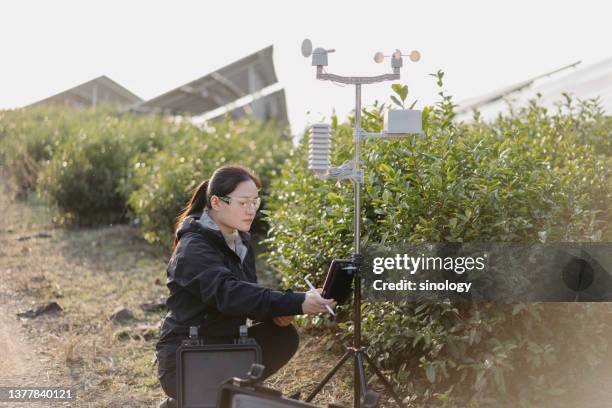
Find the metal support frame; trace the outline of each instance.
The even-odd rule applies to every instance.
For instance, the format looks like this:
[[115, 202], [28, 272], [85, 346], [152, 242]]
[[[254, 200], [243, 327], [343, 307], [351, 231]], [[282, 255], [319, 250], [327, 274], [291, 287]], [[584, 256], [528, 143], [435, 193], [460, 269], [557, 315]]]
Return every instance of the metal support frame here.
[[325, 179], [350, 179], [354, 186], [354, 218], [353, 223], [354, 231], [353, 254], [352, 259], [355, 266], [353, 306], [353, 316], [354, 334], [352, 347], [347, 347], [347, 351], [332, 369], [309, 395], [306, 400], [310, 402], [348, 359], [353, 355], [354, 365], [354, 390], [353, 399], [355, 408], [360, 408], [368, 392], [364, 364], [364, 359], [379, 378], [388, 392], [400, 407], [404, 406], [398, 395], [371, 358], [367, 355], [361, 341], [361, 276], [360, 268], [361, 264], [360, 241], [361, 215], [361, 187], [364, 181], [363, 176], [363, 171], [360, 167], [361, 141], [368, 137], [382, 138], [393, 137], [382, 134], [363, 132], [361, 128], [361, 85], [400, 79], [400, 63], [392, 63], [393, 74], [387, 74], [371, 77], [346, 77], [323, 72], [323, 66], [317, 66], [317, 79], [355, 85], [355, 102], [354, 157], [350, 168], [342, 167], [333, 168], [326, 174], [320, 174], [316, 176]]

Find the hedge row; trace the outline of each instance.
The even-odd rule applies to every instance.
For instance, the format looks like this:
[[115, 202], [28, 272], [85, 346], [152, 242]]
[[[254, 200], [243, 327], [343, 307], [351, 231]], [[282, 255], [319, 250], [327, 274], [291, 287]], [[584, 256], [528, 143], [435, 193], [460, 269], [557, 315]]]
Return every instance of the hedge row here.
[[[610, 145], [612, 122], [602, 112], [595, 101], [567, 101], [555, 111], [547, 111], [535, 102], [487, 124], [476, 115], [472, 123], [455, 123], [453, 100], [441, 90], [438, 104], [424, 109], [424, 136], [385, 141], [368, 139], [361, 147], [365, 179], [362, 207], [362, 244], [389, 242], [536, 241], [611, 241], [612, 233], [609, 204], [612, 200], [612, 161]], [[611, 325], [609, 306], [588, 304], [570, 305], [516, 305], [386, 304], [365, 302], [363, 329], [369, 351], [385, 369], [394, 371], [394, 381], [405, 393], [417, 396], [420, 403], [431, 404], [435, 401], [457, 407], [506, 400], [513, 406], [528, 405], [571, 389], [569, 372], [585, 370], [606, 351]], [[351, 183], [317, 180], [307, 169], [306, 157], [308, 138], [305, 134], [296, 154], [284, 164], [281, 175], [273, 184], [269, 204], [269, 262], [288, 286], [303, 286], [304, 275], [319, 284], [330, 259], [351, 256], [353, 197]], [[333, 118], [334, 166], [352, 158], [352, 118], [341, 124]], [[385, 104], [363, 109], [362, 125], [367, 131], [380, 132]], [[348, 307], [342, 314], [340, 341], [352, 334]], [[436, 74], [441, 88], [443, 73]], [[397, 91], [396, 99], [406, 96]]]
[[21, 191], [36, 190], [57, 210], [56, 221], [80, 225], [97, 225], [106, 223], [131, 221], [142, 226], [144, 237], [153, 242], [170, 245], [174, 220], [189, 199], [193, 188], [210, 175], [215, 168], [223, 164], [240, 163], [250, 167], [262, 178], [265, 188], [264, 195], [281, 162], [290, 154], [291, 142], [284, 130], [272, 122], [264, 123], [251, 119], [234, 120], [226, 118], [202, 129], [185, 121], [177, 122], [164, 117], [126, 114], [117, 115], [112, 107], [106, 107], [96, 111], [64, 108], [40, 108], [0, 112], [0, 157], [14, 182]]

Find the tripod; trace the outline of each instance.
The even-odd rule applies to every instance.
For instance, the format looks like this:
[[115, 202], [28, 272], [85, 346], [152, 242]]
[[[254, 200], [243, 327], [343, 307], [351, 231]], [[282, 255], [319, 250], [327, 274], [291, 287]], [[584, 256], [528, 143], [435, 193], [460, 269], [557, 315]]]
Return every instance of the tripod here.
[[[404, 407], [398, 395], [371, 358], [367, 354], [361, 343], [361, 275], [360, 268], [361, 264], [360, 243], [361, 187], [362, 182], [360, 177], [353, 177], [354, 187], [354, 244], [352, 261], [355, 267], [354, 272], [353, 320], [354, 328], [353, 346], [348, 348], [343, 356], [305, 400], [309, 403], [348, 359], [353, 355], [354, 361], [354, 407], [359, 408], [361, 404], [361, 398], [366, 399], [367, 388], [364, 364], [365, 359], [384, 385], [386, 389], [400, 407]], [[355, 139], [355, 146], [354, 167], [355, 173], [359, 174], [361, 127], [361, 84], [356, 82]]]

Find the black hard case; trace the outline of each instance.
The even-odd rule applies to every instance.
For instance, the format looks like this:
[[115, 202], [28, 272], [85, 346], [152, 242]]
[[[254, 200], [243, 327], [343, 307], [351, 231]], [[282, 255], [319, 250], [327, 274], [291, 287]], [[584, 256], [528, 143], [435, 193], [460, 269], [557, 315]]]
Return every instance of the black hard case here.
[[[321, 406], [306, 402], [289, 398], [283, 397], [282, 392], [259, 385], [250, 385], [245, 387], [237, 377], [232, 380], [229, 380], [219, 388], [217, 408], [321, 408]], [[329, 403], [328, 408], [345, 408], [345, 407]]]
[[186, 339], [177, 350], [177, 396], [179, 408], [209, 408], [216, 407], [217, 395], [220, 385], [229, 378], [246, 376], [252, 364], [262, 364], [262, 354], [260, 346], [253, 339], [240, 337], [232, 344], [208, 344], [202, 339]]

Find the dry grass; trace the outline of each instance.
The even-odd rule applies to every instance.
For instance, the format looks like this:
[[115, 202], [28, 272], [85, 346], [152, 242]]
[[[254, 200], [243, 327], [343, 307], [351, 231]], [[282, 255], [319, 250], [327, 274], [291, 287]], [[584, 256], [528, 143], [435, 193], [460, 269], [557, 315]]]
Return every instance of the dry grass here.
[[[139, 304], [154, 300], [165, 294], [167, 288], [155, 282], [164, 282], [166, 257], [139, 237], [136, 230], [123, 225], [91, 229], [62, 229], [52, 225], [50, 211], [32, 196], [26, 201], [15, 201], [13, 191], [4, 189], [0, 203], [3, 216], [0, 231], [2, 294], [2, 308], [14, 317], [16, 313], [50, 301], [58, 301], [64, 312], [56, 315], [44, 315], [22, 322], [30, 340], [44, 346], [44, 353], [52, 357], [53, 384], [74, 386], [77, 390], [78, 400], [73, 406], [128, 407], [154, 406], [162, 397], [153, 366], [155, 339], [144, 340], [139, 334], [138, 325], [156, 326], [162, 317], [162, 313], [146, 313], [139, 308]], [[109, 322], [108, 317], [116, 307], [128, 307], [136, 318], [125, 327]], [[50, 233], [50, 238], [33, 237], [40, 232]], [[122, 330], [128, 333], [127, 338], [117, 335]]]

